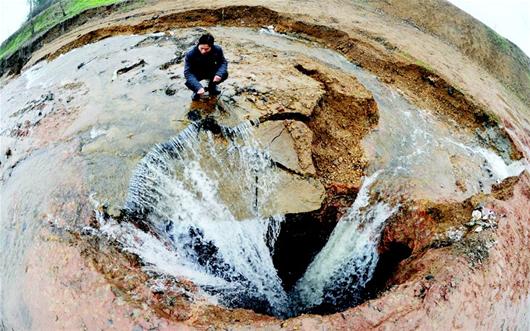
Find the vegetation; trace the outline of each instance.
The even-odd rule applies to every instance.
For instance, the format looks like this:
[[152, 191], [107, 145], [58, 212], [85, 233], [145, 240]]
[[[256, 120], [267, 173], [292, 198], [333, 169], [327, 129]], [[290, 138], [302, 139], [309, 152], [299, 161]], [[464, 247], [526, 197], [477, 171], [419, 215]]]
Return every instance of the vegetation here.
[[486, 27], [488, 36], [492, 43], [499, 48], [502, 52], [506, 54], [510, 54], [511, 52], [510, 51], [511, 47], [510, 46], [510, 42], [505, 38], [501, 36], [489, 27]]
[[434, 73], [435, 72], [433, 68], [428, 64], [425, 62], [414, 57], [408, 53], [403, 51], [399, 51], [399, 54], [410, 62], [411, 62], [418, 66], [423, 68], [424, 69], [428, 72]]
[[124, 0], [27, 0], [30, 6], [30, 11], [28, 19], [18, 31], [0, 45], [0, 59], [5, 58], [17, 50], [32, 38], [50, 29], [56, 25], [88, 9], [119, 2]]

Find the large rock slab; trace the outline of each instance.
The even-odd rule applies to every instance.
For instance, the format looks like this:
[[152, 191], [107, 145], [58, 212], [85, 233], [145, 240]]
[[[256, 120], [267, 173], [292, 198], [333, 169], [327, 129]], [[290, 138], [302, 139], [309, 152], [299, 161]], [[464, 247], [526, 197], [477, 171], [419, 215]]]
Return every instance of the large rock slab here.
[[313, 134], [309, 128], [302, 122], [289, 120], [284, 121], [269, 121], [260, 125], [256, 132], [256, 136], [258, 140], [265, 147], [269, 149], [272, 159], [276, 162], [294, 172], [304, 175], [315, 175], [315, 169], [312, 161], [311, 150], [311, 145], [313, 138]]
[[266, 213], [271, 215], [278, 214], [299, 213], [313, 211], [320, 208], [325, 196], [325, 190], [320, 181], [312, 178], [306, 178], [299, 176], [290, 174], [284, 171], [280, 171], [278, 188], [273, 197], [265, 204]]

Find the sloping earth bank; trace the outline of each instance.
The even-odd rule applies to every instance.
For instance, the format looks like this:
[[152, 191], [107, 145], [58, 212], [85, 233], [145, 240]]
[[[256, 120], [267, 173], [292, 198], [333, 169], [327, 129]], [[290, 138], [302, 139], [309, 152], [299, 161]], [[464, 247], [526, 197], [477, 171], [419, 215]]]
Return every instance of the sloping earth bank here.
[[[26, 275], [17, 299], [26, 303], [9, 312], [9, 323], [23, 328], [122, 328], [215, 327], [338, 328], [358, 329], [377, 328], [437, 328], [450, 326], [465, 329], [527, 327], [530, 301], [528, 275], [530, 266], [528, 213], [530, 179], [526, 171], [517, 179], [508, 180], [490, 195], [478, 195], [460, 203], [435, 203], [427, 201], [404, 207], [400, 216], [392, 219], [384, 232], [381, 251], [383, 257], [397, 247], [408, 248], [390, 279], [382, 281], [391, 288], [375, 299], [340, 313], [325, 316], [311, 315], [281, 321], [244, 310], [230, 310], [187, 299], [177, 289], [195, 290], [184, 280], [173, 280], [177, 293], [152, 291], [134, 256], [122, 255], [107, 243], [81, 240], [63, 229], [75, 218], [79, 224], [89, 224], [92, 214], [87, 192], [100, 191], [105, 178], [112, 178], [114, 170], [107, 170], [91, 179], [100, 161], [85, 161], [82, 153], [113, 153], [122, 149], [131, 151], [120, 166], [130, 170], [149, 146], [183, 126], [177, 124], [155, 137], [142, 136], [140, 132], [129, 133], [121, 127], [104, 127], [107, 136], [118, 138], [118, 145], [106, 150], [104, 141], [97, 142], [97, 127], [76, 117], [78, 112], [87, 113], [82, 104], [73, 100], [84, 94], [87, 87], [66, 85], [58, 100], [46, 93], [13, 117], [8, 128], [10, 138], [4, 152], [2, 201], [11, 207], [2, 211], [2, 217], [17, 234], [32, 228], [40, 239], [25, 249], [20, 244], [20, 255], [4, 262], [23, 260], [22, 269]], [[276, 30], [312, 40], [338, 51], [402, 91], [418, 106], [433, 110], [442, 118], [453, 119], [470, 131], [490, 128], [494, 137], [484, 136], [485, 144], [497, 146], [492, 139], [509, 136], [509, 146], [500, 152], [515, 158], [528, 157], [528, 109], [485, 72], [434, 38], [384, 16], [365, 11], [359, 6], [334, 3], [325, 5], [309, 2], [288, 7], [280, 3], [269, 4], [273, 10], [262, 7], [225, 7], [217, 9], [181, 8], [179, 3], [161, 1], [127, 14], [112, 14], [80, 26], [35, 53], [30, 65], [43, 56], [53, 59], [61, 53], [110, 36], [173, 30], [180, 27], [217, 25], [259, 27], [273, 25]], [[377, 122], [377, 114], [371, 94], [349, 78], [304, 59], [289, 63], [279, 72], [287, 72], [302, 86], [287, 93], [272, 93], [263, 102], [263, 92], [272, 89], [258, 77], [271, 77], [255, 62], [245, 63], [244, 48], [233, 47], [241, 50], [240, 69], [235, 62], [233, 75], [244, 77], [232, 86], [238, 104], [247, 104], [261, 120], [282, 121], [293, 139], [299, 163], [287, 161], [282, 165], [298, 175], [318, 176], [326, 190], [325, 207], [335, 202], [339, 210], [347, 205], [355, 195], [364, 167], [359, 141]], [[476, 225], [467, 228], [473, 210], [477, 205], [493, 210], [498, 217], [497, 226], [476, 232]], [[37, 186], [43, 189], [37, 193], [30, 181], [21, 186], [14, 179], [24, 175], [24, 167], [39, 168], [45, 180]], [[433, 48], [428, 55], [394, 36], [396, 30]], [[108, 197], [112, 205], [119, 205], [128, 182], [126, 177]], [[169, 69], [167, 76], [178, 75], [179, 62], [178, 57], [161, 68]], [[418, 58], [434, 58], [431, 69], [414, 62], [404, 52]], [[354, 105], [356, 123], [340, 112], [345, 104]], [[312, 140], [313, 171], [307, 156], [302, 155], [308, 140]], [[183, 109], [164, 119], [179, 123], [188, 109]], [[27, 111], [45, 114], [42, 120], [23, 120]], [[37, 220], [55, 225], [56, 230], [25, 224]], [[449, 229], [465, 229], [458, 240], [447, 234]], [[161, 103], [161, 113], [170, 109], [175, 98]], [[89, 175], [89, 180], [74, 175], [80, 166]], [[169, 84], [160, 93], [169, 97], [176, 90]], [[12, 291], [2, 290], [2, 300], [13, 300]], [[339, 130], [351, 131], [350, 140], [343, 140]], [[50, 176], [55, 166], [63, 170], [60, 176]], [[238, 91], [236, 87], [254, 85], [254, 90]], [[188, 96], [177, 88], [178, 101]], [[46, 153], [53, 154], [56, 165], [50, 163]], [[306, 126], [315, 137], [307, 139]], [[336, 149], [325, 148], [331, 139]], [[356, 171], [346, 171], [353, 161]], [[54, 297], [56, 304], [50, 305], [48, 297]], [[337, 4], [345, 10], [336, 13]], [[135, 65], [129, 61], [124, 68]], [[18, 192], [33, 192], [30, 196]], [[6, 245], [17, 241], [14, 237]]]

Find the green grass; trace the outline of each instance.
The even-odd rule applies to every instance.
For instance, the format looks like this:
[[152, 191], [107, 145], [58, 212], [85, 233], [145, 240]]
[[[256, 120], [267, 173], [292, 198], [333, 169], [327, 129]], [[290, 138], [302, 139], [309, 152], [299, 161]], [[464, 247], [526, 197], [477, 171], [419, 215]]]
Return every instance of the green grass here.
[[506, 54], [510, 54], [510, 42], [505, 38], [501, 36], [489, 27], [486, 27], [487, 29], [488, 36], [494, 45], [498, 47], [502, 52]]
[[65, 11], [67, 11], [67, 16], [71, 15], [72, 16], [76, 15], [81, 12], [87, 9], [111, 4], [118, 2], [120, 1], [118, 0], [83, 0], [85, 1], [80, 0], [76, 0], [71, 2], [69, 8]]
[[435, 72], [433, 68], [428, 64], [425, 62], [414, 57], [408, 53], [403, 51], [399, 51], [399, 54], [405, 58], [410, 62], [411, 62], [420, 67], [421, 67], [427, 71], [433, 73]]
[[66, 20], [77, 15], [82, 12], [88, 9], [111, 4], [123, 1], [124, 0], [64, 0], [64, 4], [66, 16], [64, 16], [58, 3], [56, 3], [46, 9], [37, 16], [33, 18], [34, 28], [34, 32], [32, 35], [30, 22], [26, 21], [20, 29], [0, 46], [0, 59], [8, 56], [15, 52], [34, 36], [46, 31]]
[[434, 73], [434, 69], [428, 64], [427, 63], [420, 60], [416, 60], [415, 63], [417, 65], [423, 68], [427, 71], [431, 73]]

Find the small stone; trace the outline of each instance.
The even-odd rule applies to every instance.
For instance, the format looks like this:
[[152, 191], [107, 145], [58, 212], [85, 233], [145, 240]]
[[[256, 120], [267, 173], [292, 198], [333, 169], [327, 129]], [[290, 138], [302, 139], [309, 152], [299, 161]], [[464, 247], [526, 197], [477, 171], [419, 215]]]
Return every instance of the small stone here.
[[110, 216], [114, 218], [119, 218], [122, 214], [122, 213], [121, 209], [115, 206], [111, 206], [108, 210], [109, 217]]
[[482, 215], [481, 211], [479, 210], [474, 210], [472, 213], [472, 219], [476, 221], [481, 219]]
[[425, 277], [426, 280], [430, 280], [434, 279], [434, 276], [430, 274], [426, 276]]
[[480, 226], [477, 226], [474, 230], [474, 232], [478, 233], [483, 231], [483, 227], [479, 225]]
[[465, 229], [461, 229], [451, 228], [446, 232], [447, 239], [452, 242], [456, 242], [460, 241], [463, 237], [464, 235]]
[[176, 90], [169, 87], [167, 87], [165, 91], [165, 94], [169, 96], [171, 96], [175, 94], [176, 92]]

